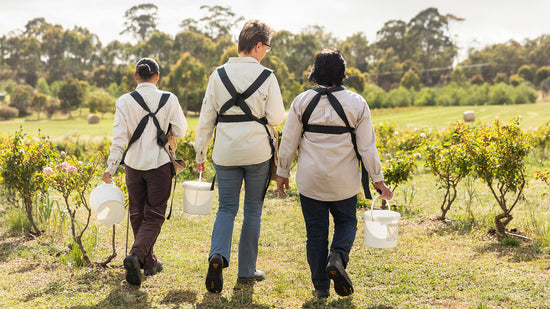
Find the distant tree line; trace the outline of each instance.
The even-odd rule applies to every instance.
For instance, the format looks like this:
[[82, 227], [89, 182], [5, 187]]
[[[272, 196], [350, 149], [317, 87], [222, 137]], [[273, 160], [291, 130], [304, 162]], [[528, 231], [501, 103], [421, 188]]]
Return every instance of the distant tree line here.
[[[244, 18], [233, 12], [230, 7], [202, 5], [203, 16], [199, 19], [187, 18], [180, 23], [181, 31], [174, 36], [158, 31], [158, 7], [149, 3], [133, 6], [124, 15], [124, 29], [120, 32], [133, 35], [135, 43], [123, 43], [116, 40], [104, 45], [97, 36], [84, 27], [65, 29], [61, 26], [48, 23], [43, 17], [30, 20], [23, 29], [0, 36], [0, 89], [10, 94], [10, 105], [24, 115], [32, 110], [50, 115], [56, 111], [68, 113], [84, 105], [97, 112], [113, 111], [114, 98], [135, 88], [133, 64], [143, 56], [156, 58], [161, 66], [160, 88], [176, 93], [186, 112], [199, 110], [210, 73], [230, 57], [237, 55], [236, 41], [232, 36], [242, 25]], [[519, 43], [514, 41], [488, 46], [480, 50], [469, 49], [467, 59], [453, 67], [458, 49], [449, 32], [449, 23], [464, 21], [451, 14], [442, 15], [436, 8], [428, 8], [420, 12], [409, 21], [389, 20], [377, 33], [376, 41], [370, 43], [362, 31], [340, 40], [320, 26], [309, 26], [297, 34], [284, 30], [276, 32], [271, 42], [272, 48], [262, 63], [275, 71], [281, 87], [285, 104], [289, 105], [296, 94], [311, 86], [306, 77], [316, 52], [323, 48], [338, 48], [344, 55], [348, 65], [346, 86], [371, 96], [376, 92], [387, 99], [381, 107], [401, 106], [391, 100], [391, 92], [411, 93], [408, 105], [417, 105], [424, 101], [413, 99], [423, 95], [425, 100], [438, 104], [439, 100], [429, 100], [429, 95], [440, 93], [434, 89], [451, 85], [464, 87], [503, 84], [514, 86], [528, 85], [546, 92], [550, 90], [550, 35], [545, 35]], [[430, 86], [433, 90], [420, 90]]]

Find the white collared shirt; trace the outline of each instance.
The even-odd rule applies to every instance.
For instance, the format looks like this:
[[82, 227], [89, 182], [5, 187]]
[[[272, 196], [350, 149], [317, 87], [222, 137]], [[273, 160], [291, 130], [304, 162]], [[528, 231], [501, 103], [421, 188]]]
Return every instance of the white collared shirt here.
[[[148, 114], [135, 100], [129, 93], [121, 96], [116, 102], [116, 109], [113, 126], [113, 138], [110, 155], [107, 161], [108, 168], [104, 172], [110, 172], [113, 176], [118, 167], [127, 144], [142, 118]], [[150, 116], [149, 120], [140, 138], [131, 145], [126, 154], [125, 160], [125, 164], [133, 169], [142, 170], [149, 170], [157, 168], [169, 162], [170, 159], [165, 149], [161, 147], [157, 144], [157, 129]], [[187, 123], [177, 97], [173, 94], [171, 94], [166, 104], [160, 109], [156, 115], [162, 130], [166, 133], [169, 125], [171, 124], [171, 130], [175, 138], [183, 137], [187, 129]], [[143, 98], [149, 108], [153, 113], [157, 110], [160, 99], [164, 91], [159, 91], [154, 83], [141, 83], [137, 85], [136, 90]]]
[[[267, 134], [263, 125], [253, 121], [247, 122], [221, 122], [217, 124], [216, 133], [212, 158], [215, 164], [225, 166], [238, 166], [256, 164], [266, 161], [272, 156]], [[217, 70], [211, 74], [201, 109], [200, 116], [196, 132], [194, 146], [196, 153], [196, 163], [203, 163], [206, 159], [208, 146], [212, 137], [218, 112], [225, 102], [229, 100], [231, 96], [222, 82]], [[250, 107], [252, 114], [259, 118], [265, 117], [270, 125], [277, 126], [284, 122], [285, 110], [278, 82], [274, 74], [271, 74], [255, 93], [245, 100], [246, 104]], [[265, 68], [255, 59], [251, 57], [231, 57], [224, 67], [231, 82], [238, 93], [244, 92], [257, 78]], [[244, 114], [240, 107], [233, 106], [224, 114], [229, 115]]]
[[[352, 143], [350, 134], [329, 134], [306, 132], [302, 135], [302, 115], [310, 102], [317, 92], [313, 90], [309, 90], [302, 93], [295, 98], [290, 108], [283, 132], [279, 152], [277, 174], [282, 177], [289, 178], [296, 152], [299, 148], [296, 178], [296, 182], [300, 193], [310, 198], [323, 201], [337, 201], [352, 197], [361, 190], [361, 177], [359, 163]], [[370, 116], [370, 111], [364, 99], [359, 95], [346, 89], [341, 91], [332, 92], [341, 104], [351, 127], [355, 128], [357, 147], [371, 179], [375, 182], [383, 180], [381, 165], [376, 146], [375, 133]], [[330, 104], [326, 95], [323, 95], [310, 117], [308, 123], [314, 125], [346, 126]]]

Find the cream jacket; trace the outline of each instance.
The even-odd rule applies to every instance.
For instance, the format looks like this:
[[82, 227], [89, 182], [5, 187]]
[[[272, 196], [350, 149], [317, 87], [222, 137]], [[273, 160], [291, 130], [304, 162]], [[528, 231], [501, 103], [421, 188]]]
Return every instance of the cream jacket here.
[[[299, 150], [296, 178], [296, 182], [300, 193], [310, 198], [322, 201], [337, 201], [352, 197], [361, 190], [361, 177], [359, 163], [352, 143], [350, 134], [328, 134], [305, 132], [302, 137], [302, 115], [309, 103], [317, 92], [313, 90], [308, 90], [297, 96], [291, 105], [285, 125], [279, 150], [279, 157], [277, 174], [288, 179], [297, 150]], [[358, 149], [370, 177], [375, 182], [383, 180], [381, 165], [376, 146], [375, 133], [371, 120], [369, 107], [360, 95], [348, 90], [333, 92], [343, 108], [351, 127], [355, 128], [356, 138]], [[323, 95], [310, 117], [308, 124], [340, 126], [346, 126], [329, 102], [327, 96]]]
[[[109, 172], [114, 175], [121, 161], [124, 150], [138, 124], [147, 113], [134, 99], [129, 93], [123, 95], [117, 100], [113, 128], [113, 138], [110, 155], [107, 161], [108, 168], [104, 172]], [[157, 168], [169, 162], [170, 159], [165, 149], [159, 146], [156, 139], [157, 129], [151, 117], [150, 118], [140, 138], [131, 145], [127, 152], [125, 159], [125, 164], [133, 169], [142, 170], [149, 170]], [[167, 102], [156, 115], [161, 128], [166, 132], [170, 123], [173, 135], [177, 138], [184, 136], [187, 129], [187, 123], [177, 98], [174, 94], [171, 94]], [[143, 98], [150, 110], [154, 113], [157, 109], [161, 96], [165, 92], [158, 90], [154, 83], [139, 83], [136, 89]]]
[[[266, 161], [272, 156], [267, 134], [263, 125], [254, 121], [247, 122], [221, 122], [217, 124], [215, 139], [212, 157], [215, 164], [225, 166], [238, 166], [256, 164]], [[196, 163], [203, 163], [206, 159], [208, 146], [212, 137], [218, 112], [225, 102], [229, 100], [231, 96], [223, 84], [216, 69], [211, 75], [202, 105], [198, 125], [196, 130], [194, 146], [196, 153]], [[254, 115], [259, 118], [266, 117], [269, 124], [275, 126], [279, 125], [284, 121], [285, 111], [278, 82], [274, 74], [271, 74], [258, 90], [245, 100]], [[252, 84], [265, 68], [255, 59], [251, 57], [231, 57], [224, 67], [230, 80], [237, 92], [242, 93]], [[224, 114], [231, 115], [244, 113], [239, 107], [233, 106]]]

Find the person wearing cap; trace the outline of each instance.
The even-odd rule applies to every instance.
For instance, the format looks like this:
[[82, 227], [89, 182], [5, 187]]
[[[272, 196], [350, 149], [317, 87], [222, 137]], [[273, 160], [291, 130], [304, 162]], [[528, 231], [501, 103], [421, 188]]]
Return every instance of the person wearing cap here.
[[[299, 150], [296, 179], [306, 230], [306, 252], [314, 289], [313, 294], [319, 298], [328, 298], [332, 278], [335, 292], [341, 296], [347, 296], [353, 293], [353, 285], [345, 270], [349, 260], [349, 254], [355, 238], [357, 227], [356, 207], [357, 203], [357, 194], [361, 189], [361, 171], [359, 157], [370, 177], [380, 191], [382, 199], [391, 199], [393, 194], [385, 184], [376, 145], [375, 134], [368, 105], [360, 95], [346, 89], [342, 85], [345, 78], [345, 60], [338, 50], [323, 50], [316, 55], [309, 77], [310, 81], [317, 84], [320, 88], [307, 90], [296, 97], [291, 105], [283, 131], [279, 152], [277, 187], [280, 195], [285, 196], [285, 189], [289, 188], [290, 171], [298, 148]], [[334, 218], [334, 231], [329, 253], [329, 213]]]
[[[211, 246], [209, 256], [209, 265], [205, 283], [208, 292], [221, 293], [223, 285], [223, 276], [222, 269], [229, 266], [234, 222], [239, 208], [239, 199], [243, 180], [245, 185], [244, 204], [244, 217], [240, 235], [238, 257], [238, 282], [251, 282], [264, 280], [264, 273], [256, 268], [262, 211], [265, 192], [269, 180], [270, 162], [272, 151], [266, 129], [265, 124], [276, 126], [284, 122], [285, 110], [278, 82], [272, 71], [265, 68], [260, 63], [270, 49], [270, 42], [273, 32], [269, 26], [259, 20], [251, 20], [246, 22], [240, 33], [238, 43], [238, 57], [231, 57], [226, 63], [211, 74], [201, 109], [194, 145], [198, 171], [204, 171], [207, 151], [215, 127], [216, 129], [212, 157], [218, 183], [219, 205], [211, 237]], [[243, 103], [247, 105], [253, 117], [257, 118], [260, 122], [252, 120], [241, 107]], [[233, 85], [234, 94], [230, 92], [224, 81]], [[260, 76], [267, 77], [264, 81], [256, 83]], [[229, 108], [226, 103], [235, 104]]]
[[[130, 284], [139, 286], [146, 276], [154, 275], [163, 270], [163, 265], [154, 252], [154, 246], [165, 218], [165, 213], [170, 195], [172, 176], [172, 169], [170, 159], [166, 150], [157, 143], [157, 129], [151, 116], [134, 98], [135, 93], [128, 93], [121, 96], [116, 102], [116, 108], [113, 127], [113, 138], [106, 169], [103, 176], [103, 182], [110, 183], [120, 163], [125, 163], [126, 183], [128, 194], [130, 220], [134, 236], [134, 241], [129, 254], [123, 261], [126, 272], [126, 281]], [[159, 66], [155, 60], [148, 58], [142, 58], [137, 62], [134, 77], [138, 84], [135, 90], [143, 100], [151, 112], [155, 114], [161, 129], [166, 133], [170, 129], [175, 138], [183, 137], [187, 129], [187, 122], [177, 98], [174, 94], [157, 89], [157, 84], [159, 80]], [[134, 142], [126, 147], [141, 120], [149, 114], [150, 116], [140, 137]], [[167, 98], [166, 103], [159, 108], [163, 93]]]

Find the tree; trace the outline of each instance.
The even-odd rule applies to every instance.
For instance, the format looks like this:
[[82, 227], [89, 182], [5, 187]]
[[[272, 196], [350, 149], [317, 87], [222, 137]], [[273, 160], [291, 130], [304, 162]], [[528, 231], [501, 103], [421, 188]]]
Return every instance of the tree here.
[[42, 78], [39, 78], [36, 86], [36, 91], [46, 95], [50, 95], [50, 89], [48, 84], [45, 78], [44, 77], [40, 77]]
[[172, 68], [170, 73], [167, 77], [167, 80], [163, 80], [165, 83], [165, 87], [167, 88], [177, 96], [186, 114], [188, 110], [195, 111], [200, 111], [201, 104], [207, 84], [207, 74], [206, 70], [202, 64], [188, 53], [184, 53]]
[[40, 113], [45, 107], [47, 103], [47, 96], [44, 94], [38, 92], [33, 94], [31, 103], [31, 107], [36, 113], [37, 111], [37, 115], [38, 121], [40, 118]]
[[347, 67], [345, 75], [346, 74], [347, 78], [345, 79], [344, 84], [349, 87], [354, 89], [356, 92], [361, 93], [365, 90], [366, 80], [365, 76], [361, 73], [361, 71], [356, 68], [352, 67]]
[[19, 113], [19, 116], [24, 116], [29, 114], [29, 110], [28, 110], [31, 106], [32, 98], [34, 90], [31, 86], [27, 85], [17, 85], [14, 90], [10, 97], [10, 102], [9, 106], [18, 109]]
[[72, 111], [80, 107], [84, 100], [84, 96], [85, 92], [80, 82], [76, 79], [72, 77], [68, 77], [63, 83], [59, 91], [58, 95], [61, 105], [60, 107], [63, 112], [69, 114], [69, 118], [71, 118], [71, 111]]
[[98, 112], [103, 113], [110, 112], [114, 112], [115, 108], [115, 101], [108, 92], [103, 89], [97, 89], [89, 93], [87, 100], [88, 105], [90, 112], [94, 113]]
[[369, 44], [366, 37], [361, 31], [346, 38], [346, 40], [341, 43], [339, 49], [343, 54], [348, 66], [357, 68], [362, 72], [366, 72], [368, 68], [370, 58], [373, 54], [373, 49]]
[[542, 66], [544, 67], [540, 67], [536, 72], [536, 76], [535, 79], [537, 87], [541, 82], [550, 77], [550, 66]]
[[151, 3], [146, 3], [144, 4], [136, 5], [127, 10], [124, 15], [125, 20], [124, 25], [125, 29], [119, 33], [122, 34], [129, 33], [132, 35], [139, 41], [146, 41], [153, 32], [157, 30], [158, 16], [158, 8], [155, 4]]
[[421, 80], [417, 73], [411, 68], [412, 69], [409, 69], [407, 73], [404, 74], [401, 80], [400, 85], [408, 89], [411, 89], [420, 90]]
[[424, 63], [425, 77], [425, 83], [427, 86], [431, 85], [430, 71], [432, 62], [436, 61], [440, 57], [439, 61], [441, 65], [450, 67], [456, 54], [456, 48], [452, 42], [448, 35], [448, 21], [447, 17], [440, 14], [436, 8], [429, 8], [422, 11], [414, 17], [408, 22], [407, 41], [408, 45], [416, 50], [413, 59]]
[[194, 19], [190, 18], [185, 19], [180, 23], [180, 27], [184, 30], [206, 35], [215, 42], [226, 36], [231, 35], [234, 29], [240, 25], [244, 21], [244, 17], [236, 15], [229, 6], [227, 7], [217, 5], [213, 6], [205, 5], [201, 5], [201, 10], [205, 11], [205, 15], [198, 21]]

